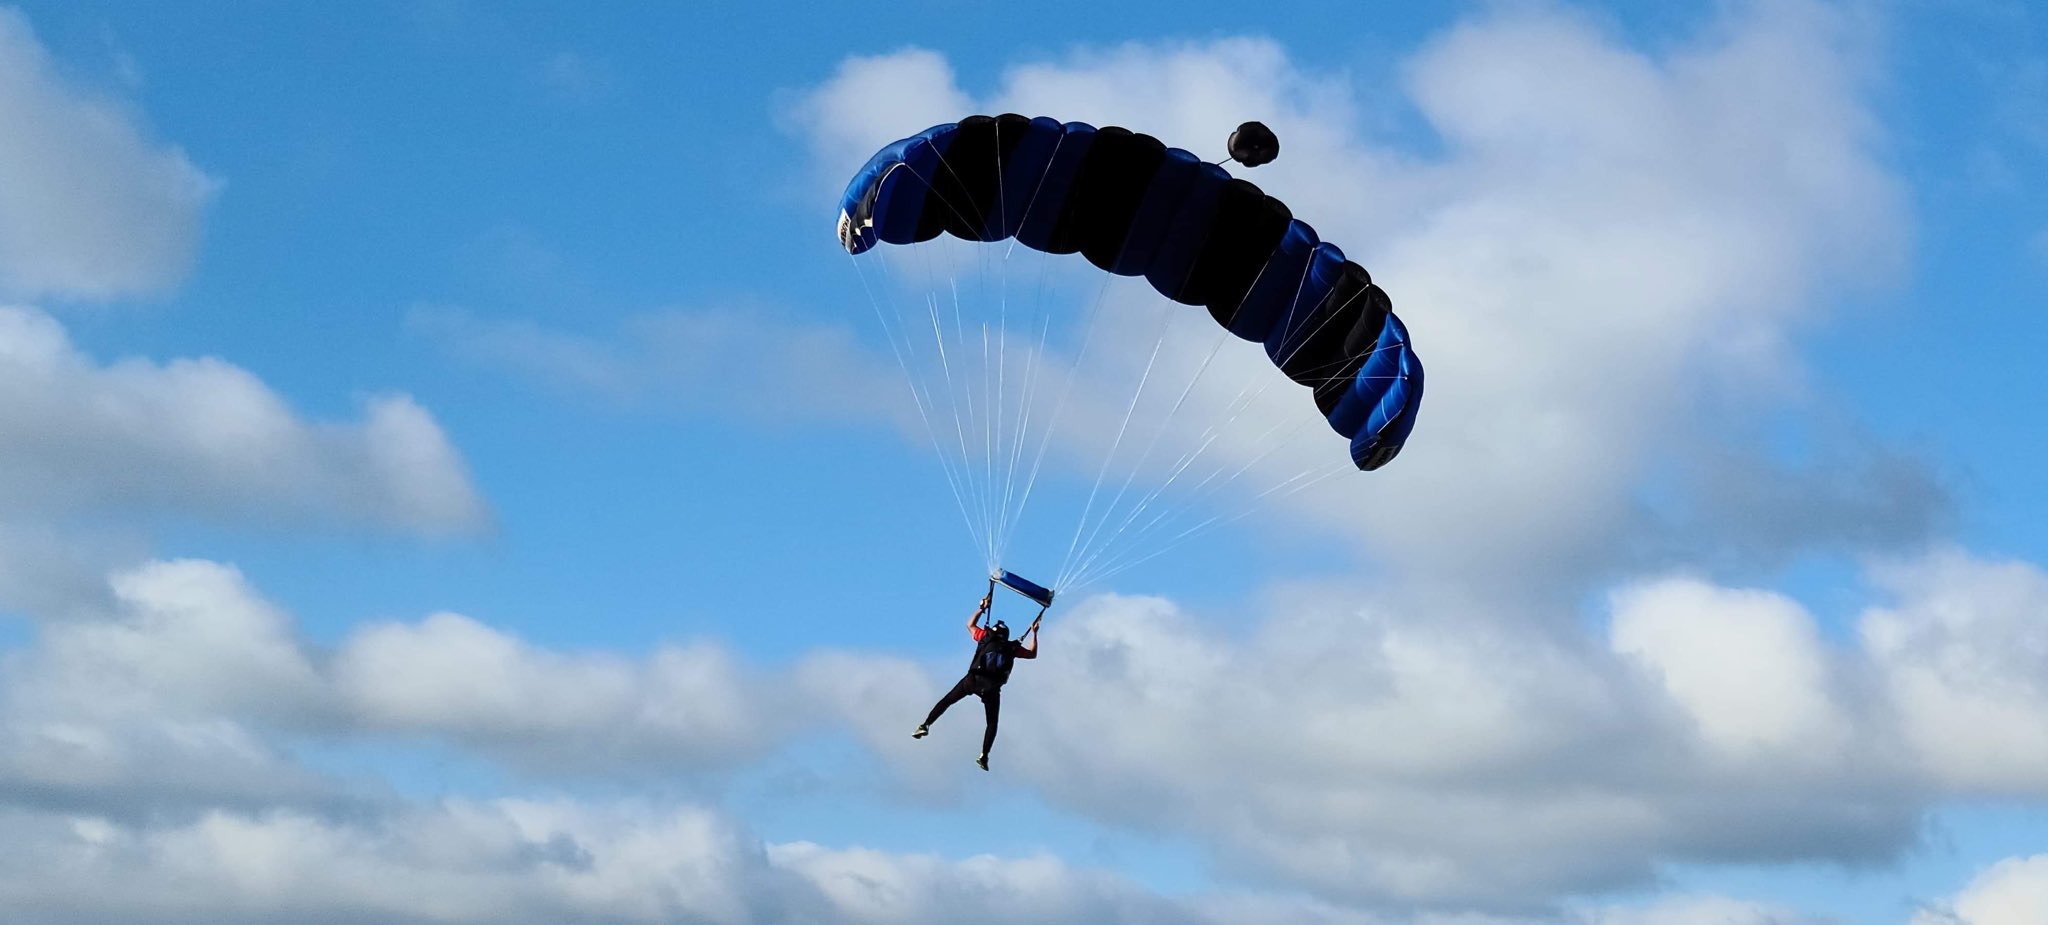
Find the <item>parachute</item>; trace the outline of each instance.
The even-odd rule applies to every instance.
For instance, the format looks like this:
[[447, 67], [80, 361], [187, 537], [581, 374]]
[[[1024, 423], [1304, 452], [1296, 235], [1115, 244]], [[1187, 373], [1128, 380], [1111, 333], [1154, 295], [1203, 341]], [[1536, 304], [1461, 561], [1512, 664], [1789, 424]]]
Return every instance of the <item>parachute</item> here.
[[[984, 245], [1005, 242], [1004, 258], [1018, 246], [1047, 255], [1079, 254], [1096, 268], [1119, 277], [1139, 277], [1173, 303], [1205, 308], [1216, 326], [1235, 338], [1260, 344], [1273, 367], [1307, 391], [1328, 427], [1349, 441], [1348, 469], [1377, 470], [1397, 456], [1413, 430], [1425, 378], [1405, 327], [1370, 274], [1277, 199], [1197, 155], [1128, 129], [1005, 114], [938, 125], [885, 146], [851, 179], [841, 204], [838, 239], [854, 260], [881, 244], [921, 246], [943, 235]], [[1008, 394], [996, 380], [1003, 372], [982, 368], [980, 427], [987, 443], [986, 484], [977, 480], [961, 420], [959, 456], [951, 457], [929, 415], [943, 408], [933, 387], [912, 386], [972, 532], [981, 533], [992, 576], [1004, 549], [1015, 485], [1004, 486], [1001, 511], [993, 498], [983, 498], [980, 522], [965, 502], [963, 487], [993, 493], [994, 470], [1006, 462], [1014, 473], [1023, 443], [997, 413]], [[975, 385], [966, 366], [972, 346], [971, 326], [959, 319], [959, 282], [950, 280], [925, 300], [938, 349], [923, 352], [944, 364], [945, 387], [956, 387], [954, 363], [961, 363], [972, 418]], [[1278, 139], [1256, 122], [1243, 124], [1229, 139], [1230, 154], [1248, 167], [1277, 157]], [[1104, 575], [1103, 560], [1074, 561], [1076, 540], [1052, 590], [1073, 587], [1084, 574]], [[1005, 268], [993, 298], [996, 337], [1005, 340], [1012, 299]], [[891, 342], [900, 362], [918, 356], [908, 339], [910, 324], [899, 311]], [[939, 307], [949, 287], [954, 301], [953, 354]], [[984, 366], [1007, 362], [1001, 350], [988, 347], [991, 326], [982, 326]], [[1109, 535], [1117, 537], [1145, 521], [1132, 515]], [[1033, 414], [1028, 395], [1019, 397], [1010, 413]], [[1124, 549], [1124, 568], [1146, 551]], [[1006, 432], [1014, 439], [1003, 459]]]

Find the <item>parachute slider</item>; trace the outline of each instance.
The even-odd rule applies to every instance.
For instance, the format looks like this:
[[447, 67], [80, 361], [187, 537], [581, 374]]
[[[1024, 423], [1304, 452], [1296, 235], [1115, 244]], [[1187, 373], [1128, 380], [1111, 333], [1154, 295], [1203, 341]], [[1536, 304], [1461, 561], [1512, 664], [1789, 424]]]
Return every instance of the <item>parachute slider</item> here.
[[1227, 146], [1231, 159], [1248, 167], [1256, 167], [1273, 161], [1279, 153], [1279, 143], [1276, 135], [1263, 123], [1256, 121], [1248, 121], [1240, 125], [1227, 139]]
[[1006, 570], [1000, 570], [991, 576], [992, 582], [1000, 583], [1023, 596], [1037, 603], [1043, 608], [1049, 608], [1055, 595], [1053, 591]]

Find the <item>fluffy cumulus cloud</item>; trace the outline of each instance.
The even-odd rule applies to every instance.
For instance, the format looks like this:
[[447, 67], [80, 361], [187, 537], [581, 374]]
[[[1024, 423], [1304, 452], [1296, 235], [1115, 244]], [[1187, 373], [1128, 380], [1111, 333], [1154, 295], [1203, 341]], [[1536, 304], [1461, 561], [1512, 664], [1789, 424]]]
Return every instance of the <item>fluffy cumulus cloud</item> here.
[[1781, 761], [1807, 755], [1824, 761], [1839, 754], [1852, 727], [1839, 709], [1830, 663], [1812, 619], [1798, 603], [1775, 593], [1721, 589], [1696, 580], [1672, 579], [1633, 587], [1617, 596], [1612, 637], [1615, 649], [1646, 671], [1696, 728], [1703, 741], [1724, 754], [1772, 754]]
[[[1696, 38], [1653, 54], [1628, 47], [1587, 19], [1545, 8], [1488, 13], [1454, 28], [1402, 63], [1401, 86], [1435, 149], [1419, 154], [1412, 138], [1369, 131], [1396, 120], [1363, 104], [1347, 78], [1297, 66], [1277, 44], [1261, 40], [1120, 46], [1012, 66], [988, 93], [961, 90], [943, 59], [924, 50], [851, 60], [791, 112], [829, 172], [845, 177], [878, 143], [967, 112], [1008, 110], [1141, 128], [1205, 152], [1242, 119], [1257, 116], [1277, 129], [1285, 154], [1254, 177], [1372, 271], [1409, 321], [1432, 377], [1423, 420], [1399, 463], [1333, 490], [1303, 492], [1299, 510], [1363, 535], [1380, 555], [1418, 574], [1487, 574], [1520, 589], [1588, 560], [1611, 559], [1641, 515], [1633, 488], [1676, 446], [1739, 435], [1759, 403], [1799, 395], [1804, 383], [1787, 340], [1818, 314], [1820, 290], [1899, 262], [1908, 236], [1902, 189], [1881, 163], [1882, 140], [1866, 90], [1867, 57], [1859, 25], [1825, 5], [1737, 5]], [[1871, 492], [1808, 506], [1819, 517], [1898, 520], [1908, 542], [1930, 527], [1925, 491]], [[1194, 390], [1180, 416], [1191, 440], [1229, 409], [1236, 387]], [[1141, 348], [1129, 360], [1078, 395], [1125, 396], [1154, 363]], [[1285, 388], [1247, 418], [1312, 415], [1298, 394]], [[1186, 338], [1179, 370], [1150, 372], [1168, 383], [1199, 368], [1209, 338]], [[1247, 459], [1267, 449], [1253, 429], [1209, 452]], [[1120, 400], [1072, 430], [1080, 443], [1117, 424]], [[1298, 469], [1339, 450], [1324, 441], [1299, 450]], [[1910, 482], [1928, 479], [1910, 466], [1885, 470]], [[1240, 360], [1227, 349], [1207, 377]]]
[[[2021, 680], [2043, 674], [2013, 654], [2004, 675], [1986, 675], [1998, 632], [1973, 629], [2038, 610], [2039, 569], [1943, 556], [1886, 570], [1895, 599], [1869, 611], [1856, 644], [1826, 643], [1815, 617], [1772, 592], [1653, 578], [1614, 595], [1607, 645], [1589, 645], [1493, 620], [1401, 621], [1399, 602], [1301, 586], [1277, 593], [1270, 617], [1247, 637], [1220, 632], [1162, 599], [1094, 597], [1049, 629], [1049, 658], [1022, 666], [1007, 711], [996, 773], [1103, 825], [1191, 840], [1236, 880], [1318, 895], [1328, 909], [1418, 909], [1494, 922], [1555, 916], [1554, 901], [1652, 882], [1666, 863], [1877, 860], [1911, 845], [1928, 798], [1961, 789], [1980, 794], [2039, 792], [2043, 763], [2018, 752], [1986, 766], [1949, 757], [1998, 734], [2023, 742], [2048, 713]], [[646, 774], [704, 774], [756, 763], [795, 737], [844, 725], [914, 793], [954, 790], [980, 721], [975, 710], [950, 713], [929, 742], [902, 734], [947, 678], [892, 659], [820, 650], [787, 670], [751, 667], [714, 646], [664, 647], [644, 657], [544, 649], [458, 614], [362, 626], [331, 647], [312, 647], [236, 570], [205, 561], [148, 564], [112, 577], [109, 610], [43, 625], [6, 663], [0, 688], [0, 788], [11, 807], [114, 820], [87, 828], [106, 833], [170, 810], [189, 829], [131, 829], [123, 856], [154, 876], [151, 840], [299, 836], [347, 856], [318, 870], [407, 865], [380, 851], [412, 851], [411, 818], [337, 824], [378, 801], [329, 776], [302, 768], [281, 743], [390, 741], [394, 737], [454, 746], [531, 774], [632, 780]], [[948, 884], [991, 880], [1004, 891], [1112, 882], [1049, 862], [954, 863], [799, 844], [769, 852], [849, 910], [850, 895], [875, 905], [847, 921], [918, 918], [959, 904]], [[1675, 906], [1612, 910], [1613, 922], [1775, 921], [1764, 907]], [[263, 902], [318, 902], [350, 891], [304, 871]], [[2009, 721], [2014, 733], [1982, 732], [1982, 720], [1918, 716], [1916, 698]], [[1119, 903], [1160, 901], [1117, 885], [1103, 921], [1148, 921]], [[556, 836], [532, 837], [546, 857], [585, 857]], [[646, 884], [602, 878], [669, 916]], [[775, 921], [740, 897], [730, 921]]]
[[32, 770], [82, 760], [81, 770], [103, 765], [109, 781], [126, 772], [149, 775], [143, 760], [157, 746], [177, 745], [198, 758], [214, 750], [223, 767], [275, 768], [274, 734], [354, 738], [414, 737], [452, 743], [521, 767], [545, 771], [661, 774], [728, 767], [762, 754], [804, 723], [801, 712], [779, 699], [772, 681], [712, 645], [668, 646], [640, 659], [543, 650], [458, 614], [440, 613], [414, 623], [366, 623], [333, 647], [314, 647], [300, 638], [290, 617], [269, 602], [235, 569], [217, 563], [191, 560], [153, 563], [115, 574], [108, 609], [43, 625], [33, 646], [10, 653], [0, 695], [0, 725], [27, 747], [10, 754], [23, 787], [40, 780]]
[[1321, 591], [1279, 601], [1251, 639], [1234, 642], [1162, 600], [1100, 598], [1054, 627], [1052, 657], [1026, 667], [1007, 733], [1033, 742], [1005, 760], [1051, 799], [1100, 818], [1197, 836], [1223, 862], [1339, 897], [1501, 904], [1644, 881], [1668, 861], [1878, 860], [1910, 848], [1925, 810], [1947, 795], [2035, 798], [2043, 789], [2041, 741], [2048, 728], [2039, 615], [2048, 611], [2048, 574], [2035, 566], [1946, 552], [1874, 570], [1889, 599], [1860, 615], [1852, 640], [1828, 642], [1815, 615], [1785, 595], [1676, 577], [1639, 581], [1614, 594], [1604, 648], [1488, 620], [1406, 621], [1398, 599], [1358, 607], [1359, 594]]
[[539, 649], [461, 615], [442, 613], [415, 624], [378, 624], [358, 631], [337, 654], [332, 668], [336, 691], [354, 722], [375, 731], [435, 736], [470, 744], [539, 768], [614, 771], [644, 765], [653, 773], [729, 766], [759, 755], [805, 724], [800, 711], [771, 682], [715, 646], [662, 647], [640, 661], [599, 654], [572, 655]]
[[1778, 906], [1713, 896], [1675, 897], [1647, 907], [1605, 909], [1589, 912], [1586, 917], [1588, 925], [1834, 925], [1838, 920], [1805, 914]]
[[360, 423], [309, 422], [296, 415], [283, 398], [246, 370], [215, 358], [183, 358], [161, 363], [135, 357], [103, 364], [71, 343], [61, 323], [34, 308], [0, 306], [0, 429], [9, 435], [0, 446], [0, 512], [26, 519], [143, 508], [225, 516], [331, 519], [437, 533], [472, 529], [484, 519], [484, 508], [459, 455], [428, 411], [403, 394], [368, 399]]
[[1882, 569], [1879, 576], [1896, 601], [1865, 614], [1860, 624], [1861, 637], [1881, 672], [1886, 692], [1908, 742], [1928, 771], [1961, 791], [2040, 796], [2048, 793], [2048, 623], [2048, 575], [2031, 563], [1982, 560], [1951, 552]]
[[331, 784], [300, 768], [261, 731], [275, 723], [296, 721], [322, 708], [316, 671], [283, 614], [249, 590], [236, 571], [213, 563], [188, 561], [151, 564], [116, 575], [105, 594], [90, 596], [67, 608], [67, 619], [44, 622], [32, 646], [7, 651], [0, 663], [0, 735], [8, 744], [0, 763], [0, 793], [10, 805], [77, 807], [103, 813], [130, 814], [196, 807], [257, 807], [281, 800], [322, 802], [340, 795]]
[[[386, 807], [379, 813], [212, 812], [178, 823], [132, 823], [92, 815], [7, 812], [0, 842], [0, 899], [8, 909], [54, 925], [132, 921], [229, 923], [278, 921], [438, 923], [695, 922], [741, 925], [794, 922], [854, 925], [946, 922], [1233, 925], [1282, 921], [1318, 925], [1534, 925], [1536, 920], [1490, 916], [1378, 913], [1345, 909], [1295, 897], [1245, 892], [1163, 896], [1123, 878], [1044, 856], [947, 858], [758, 840], [723, 814], [702, 807], [504, 800]], [[1583, 921], [1607, 925], [1825, 925], [1783, 910], [1713, 897], [1691, 897], [1647, 907], [1588, 911]]]
[[102, 298], [162, 290], [178, 282], [188, 270], [198, 243], [200, 212], [219, 184], [192, 165], [180, 149], [151, 139], [137, 117], [117, 102], [92, 95], [66, 83], [20, 12], [0, 7], [0, 295]]
[[1922, 910], [1913, 917], [1911, 925], [2027, 925], [2048, 920], [2048, 854], [2006, 859], [1981, 872], [1965, 889], [1941, 906]]
[[[1747, 694], [1716, 682], [1713, 671], [1784, 639], [1811, 636], [1812, 617], [1789, 605], [1722, 591], [1746, 622], [1738, 641], [1714, 651], [1688, 651], [1670, 625], [1696, 612], [1703, 589], [1650, 589], [1628, 601], [1613, 642], [1625, 655], [1473, 623], [1418, 624], [1399, 620], [1393, 607], [1356, 608], [1349, 594], [1304, 592], [1280, 603], [1251, 639], [1236, 643], [1164, 601], [1107, 597], [1081, 605], [1050, 631], [1047, 658], [1023, 667], [1007, 701], [1003, 736], [1030, 746], [998, 747], [1000, 765], [1057, 804], [1099, 820], [1194, 838], [1226, 869], [1342, 900], [1513, 909], [1567, 894], [1646, 883], [1666, 861], [1866, 859], [1910, 845], [1922, 806], [1913, 781], [1884, 755], [1881, 731], [1843, 722], [1833, 675], [1814, 645], [1763, 665], [1767, 688], [1787, 699], [1759, 719], [1741, 716]], [[938, 693], [941, 677], [921, 691], [891, 689], [856, 676], [835, 700], [864, 705], [849, 716], [912, 781], [923, 780], [926, 743], [901, 743], [901, 720]], [[944, 718], [932, 744], [969, 743], [979, 734], [977, 715]], [[1817, 744], [1791, 739], [1817, 724], [1825, 727]]]
[[825, 85], [804, 95], [784, 114], [789, 125], [805, 135], [816, 151], [828, 185], [841, 182], [866, 159], [868, 153], [905, 134], [954, 120], [974, 106], [970, 97], [956, 86], [953, 69], [944, 56], [930, 50], [912, 49], [890, 54], [847, 58]]
[[665, 774], [745, 759], [789, 732], [777, 718], [802, 712], [776, 702], [724, 653], [703, 647], [666, 649], [646, 659], [542, 650], [454, 614], [363, 628], [328, 650], [301, 641], [290, 619], [229, 566], [192, 560], [154, 563], [114, 575], [107, 609], [43, 624], [32, 644], [8, 652], [0, 673], [0, 908], [44, 922], [202, 921], [643, 922], [942, 922], [967, 914], [990, 921], [1168, 922], [1379, 921], [1315, 902], [1238, 893], [1210, 902], [1160, 896], [1112, 874], [1075, 868], [1052, 857], [956, 859], [755, 840], [724, 814], [704, 807], [507, 799], [417, 804], [305, 767], [281, 742], [309, 739], [330, 745], [397, 734], [433, 738], [539, 770], [612, 772], [643, 765]]

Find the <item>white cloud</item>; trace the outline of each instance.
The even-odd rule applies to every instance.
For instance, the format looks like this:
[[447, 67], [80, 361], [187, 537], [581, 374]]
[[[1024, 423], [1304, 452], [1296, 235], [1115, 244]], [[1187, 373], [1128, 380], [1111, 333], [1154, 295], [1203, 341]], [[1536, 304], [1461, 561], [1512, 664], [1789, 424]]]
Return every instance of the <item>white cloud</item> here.
[[333, 681], [352, 722], [370, 730], [443, 736], [531, 766], [555, 769], [665, 773], [680, 769], [729, 766], [760, 755], [807, 721], [769, 679], [757, 678], [722, 649], [709, 645], [660, 647], [643, 662], [602, 654], [570, 655], [539, 649], [460, 615], [442, 613], [415, 624], [379, 624], [357, 629], [335, 655]]
[[[1227, 869], [1347, 900], [1512, 908], [1566, 894], [1642, 884], [1668, 861], [1855, 860], [1901, 850], [1916, 830], [1921, 803], [1901, 770], [1885, 759], [1883, 736], [1835, 717], [1813, 646], [1765, 665], [1765, 683], [1793, 698], [1791, 720], [1737, 717], [1741, 704], [1708, 670], [1728, 657], [1755, 653], [1774, 639], [1812, 639], [1811, 616], [1788, 605], [1754, 603], [1738, 592], [1684, 593], [1667, 588], [1628, 600], [1615, 645], [1627, 652], [1657, 652], [1679, 680], [1645, 677], [1626, 660], [1540, 632], [1434, 610], [1427, 621], [1401, 619], [1404, 601], [1380, 598], [1359, 609], [1355, 591], [1304, 592], [1277, 604], [1253, 637], [1237, 644], [1162, 601], [1106, 597], [1080, 603], [1048, 631], [1044, 659], [1022, 666], [1005, 703], [1004, 740], [997, 743], [997, 771], [1021, 777], [1054, 803], [1106, 822], [1191, 836]], [[1683, 617], [1719, 620], [1726, 614], [1749, 626], [1724, 652], [1688, 653], [1657, 633]], [[934, 742], [979, 731], [973, 719], [949, 719]], [[867, 734], [901, 736], [902, 707]], [[1808, 731], [1833, 748], [1804, 749], [1786, 737]]]
[[829, 182], [841, 185], [863, 164], [873, 151], [895, 139], [934, 125], [956, 120], [972, 108], [968, 97], [955, 86], [953, 69], [942, 55], [925, 49], [911, 48], [888, 54], [844, 59], [828, 83], [792, 102], [784, 114], [787, 122], [807, 135]]
[[301, 421], [280, 396], [247, 371], [213, 357], [158, 362], [130, 357], [103, 365], [73, 346], [59, 322], [35, 309], [0, 306], [0, 429], [10, 436], [0, 447], [0, 511], [34, 518], [141, 508], [220, 516], [336, 519], [434, 533], [474, 529], [484, 518], [484, 508], [458, 454], [428, 412], [404, 395], [383, 395], [366, 400], [360, 424]]
[[[1189, 839], [1230, 877], [1308, 890], [1325, 901], [1512, 913], [1588, 892], [1644, 885], [1668, 862], [1872, 861], [1910, 846], [1922, 813], [1942, 792], [2025, 793], [2040, 785], [2028, 735], [2048, 713], [2021, 686], [2042, 675], [2024, 635], [2006, 667], [1987, 672], [1985, 645], [2030, 612], [2048, 579], [2032, 569], [1939, 558], [1886, 572], [1901, 600], [1865, 616], [1867, 654], [1823, 643], [1812, 615], [1785, 597], [1676, 578], [1647, 581], [1617, 594], [1607, 647], [1442, 609], [1408, 620], [1412, 601], [1345, 588], [1288, 588], [1249, 637], [1225, 637], [1164, 600], [1105, 596], [1066, 607], [1047, 631], [1046, 658], [1022, 666], [1010, 690], [994, 767], [1055, 806], [1104, 824]], [[152, 807], [322, 806], [346, 799], [346, 788], [301, 769], [268, 740], [275, 734], [337, 744], [398, 738], [450, 745], [525, 771], [623, 780], [747, 767], [803, 735], [849, 729], [918, 800], [960, 798], [962, 766], [980, 732], [977, 710], [955, 712], [921, 743], [905, 734], [947, 681], [903, 660], [825, 649], [788, 669], [761, 670], [710, 644], [667, 645], [647, 657], [544, 649], [455, 613], [363, 626], [326, 651], [300, 642], [289, 618], [227, 566], [192, 560], [151, 564], [116, 576], [112, 611], [43, 624], [33, 645], [9, 655], [0, 692], [0, 791], [15, 803], [127, 816]], [[1957, 685], [1950, 663], [1997, 695], [2006, 726], [1914, 712], [1926, 677]]]
[[166, 290], [186, 275], [198, 243], [200, 213], [219, 184], [192, 165], [181, 150], [151, 139], [136, 117], [115, 101], [99, 98], [66, 84], [20, 11], [0, 8], [0, 295], [102, 298]]
[[0, 523], [0, 612], [15, 610], [58, 619], [82, 609], [103, 608], [111, 597], [104, 578], [116, 562], [131, 562], [142, 557], [135, 544], [118, 535], [66, 533], [38, 525]]
[[[701, 807], [510, 800], [457, 800], [338, 817], [290, 811], [208, 813], [187, 821], [136, 823], [91, 816], [9, 812], [0, 819], [0, 903], [51, 925], [127, 921], [233, 923], [270, 921], [492, 923], [499, 925], [570, 921], [629, 923], [705, 922], [726, 925], [781, 922], [924, 925], [965, 920], [1001, 924], [1056, 921], [1078, 924], [1302, 922], [1306, 925], [1532, 925], [1552, 919], [1349, 910], [1284, 895], [1233, 892], [1164, 896], [1117, 876], [1042, 856], [949, 858], [792, 842], [764, 844], [717, 811]], [[1702, 897], [1586, 918], [1603, 925], [1801, 925], [1817, 921], [1746, 903]]]
[[1713, 896], [1680, 896], [1666, 899], [1645, 907], [1596, 910], [1587, 916], [1588, 925], [1831, 925], [1838, 920], [1807, 915], [1778, 906]]
[[1698, 726], [1701, 737], [1714, 749], [1740, 757], [1769, 753], [1781, 761], [1798, 762], [1802, 756], [1825, 766], [1837, 758], [1850, 729], [1835, 701], [1829, 661], [1810, 615], [1794, 600], [1768, 592], [1726, 590], [1695, 580], [1671, 579], [1625, 589], [1615, 602], [1612, 634], [1615, 650], [1646, 668]]
[[188, 719], [294, 717], [317, 708], [321, 697], [317, 673], [285, 615], [255, 593], [236, 570], [210, 561], [155, 562], [118, 574], [111, 581], [116, 609], [99, 619], [83, 619], [45, 625], [30, 671], [14, 685], [13, 699], [72, 717], [152, 716]]
[[1921, 910], [1913, 917], [1911, 925], [2033, 925], [2048, 920], [2048, 854], [2002, 860], [1981, 873], [1942, 909]]
[[441, 612], [416, 623], [375, 623], [358, 627], [329, 650], [302, 641], [290, 616], [262, 597], [233, 567], [190, 560], [150, 563], [115, 574], [108, 608], [42, 623], [32, 644], [10, 654], [0, 687], [0, 731], [18, 746], [0, 766], [0, 790], [13, 785], [49, 787], [50, 769], [76, 764], [80, 778], [108, 788], [180, 790], [187, 760], [217, 760], [225, 778], [268, 771], [302, 789], [312, 785], [285, 771], [263, 736], [272, 733], [359, 741], [394, 736], [425, 738], [460, 746], [518, 767], [548, 772], [628, 776], [725, 769], [762, 756], [799, 730], [816, 724], [783, 687], [713, 644], [663, 646], [644, 658], [544, 650], [460, 615]]
[[1870, 609], [1859, 623], [1863, 642], [1880, 672], [1906, 739], [1931, 774], [1958, 791], [2048, 795], [2048, 622], [2048, 575], [2035, 565], [2010, 561], [1987, 561], [1949, 552], [1879, 570], [1877, 578], [1897, 599], [1893, 606]]

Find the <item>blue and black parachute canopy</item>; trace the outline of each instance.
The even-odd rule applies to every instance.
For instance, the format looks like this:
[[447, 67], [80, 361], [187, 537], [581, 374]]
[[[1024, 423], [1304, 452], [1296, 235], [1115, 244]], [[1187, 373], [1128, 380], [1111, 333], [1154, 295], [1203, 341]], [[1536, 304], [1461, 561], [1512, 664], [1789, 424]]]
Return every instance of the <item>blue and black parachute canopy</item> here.
[[[1377, 469], [1397, 456], [1412, 429], [1423, 391], [1424, 370], [1387, 295], [1366, 272], [1275, 197], [1186, 151], [1123, 128], [1005, 114], [938, 125], [886, 146], [875, 154], [847, 186], [839, 218], [839, 239], [850, 254], [862, 254], [880, 243], [911, 245], [945, 234], [984, 243], [1011, 239], [1028, 248], [1054, 254], [1080, 253], [1097, 268], [1123, 276], [1143, 276], [1159, 293], [1179, 303], [1206, 307], [1217, 323], [1244, 340], [1260, 342], [1275, 365], [1292, 380], [1311, 389], [1318, 408], [1335, 431], [1350, 440], [1352, 462], [1361, 470]], [[1231, 139], [1232, 153], [1252, 167], [1278, 154], [1278, 141], [1258, 123], [1246, 123]]]

